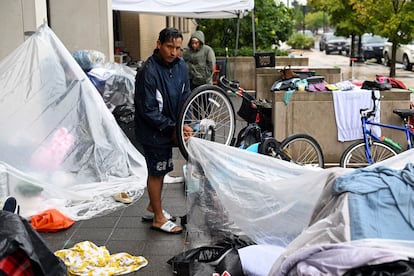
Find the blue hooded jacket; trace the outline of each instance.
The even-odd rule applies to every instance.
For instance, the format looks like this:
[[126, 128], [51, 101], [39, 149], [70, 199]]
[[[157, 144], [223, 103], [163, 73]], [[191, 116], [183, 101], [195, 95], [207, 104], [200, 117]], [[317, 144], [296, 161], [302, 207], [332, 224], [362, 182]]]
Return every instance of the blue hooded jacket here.
[[172, 63], [168, 64], [159, 58], [157, 48], [143, 65], [137, 73], [135, 87], [135, 131], [138, 142], [142, 144], [157, 147], [168, 147], [175, 146], [172, 135], [176, 128], [176, 122], [184, 102], [190, 93], [190, 89], [186, 64], [181, 58], [176, 58]]

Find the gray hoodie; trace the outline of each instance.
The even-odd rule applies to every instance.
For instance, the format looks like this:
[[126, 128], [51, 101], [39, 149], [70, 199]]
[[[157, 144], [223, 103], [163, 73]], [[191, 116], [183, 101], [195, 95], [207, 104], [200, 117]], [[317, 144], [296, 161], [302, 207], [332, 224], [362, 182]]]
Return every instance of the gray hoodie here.
[[[188, 43], [188, 48], [184, 49], [183, 58], [186, 62], [188, 67], [189, 77], [192, 88], [205, 84], [212, 84], [212, 79], [214, 68], [216, 61], [214, 50], [209, 46], [205, 44], [205, 40], [204, 33], [199, 30], [193, 33]], [[200, 42], [201, 46], [200, 49], [192, 49], [191, 44], [191, 40], [196, 37]]]

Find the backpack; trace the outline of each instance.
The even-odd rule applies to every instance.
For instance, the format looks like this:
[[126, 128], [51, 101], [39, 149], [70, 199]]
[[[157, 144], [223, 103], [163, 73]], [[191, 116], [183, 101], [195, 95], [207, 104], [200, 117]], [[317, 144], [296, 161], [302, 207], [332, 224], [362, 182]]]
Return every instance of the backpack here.
[[250, 124], [246, 127], [245, 127], [244, 131], [240, 131], [239, 135], [237, 139], [236, 146], [237, 147], [244, 149], [248, 148], [250, 145], [261, 142], [262, 140], [262, 133], [261, 129], [257, 124], [253, 123], [254, 124]]

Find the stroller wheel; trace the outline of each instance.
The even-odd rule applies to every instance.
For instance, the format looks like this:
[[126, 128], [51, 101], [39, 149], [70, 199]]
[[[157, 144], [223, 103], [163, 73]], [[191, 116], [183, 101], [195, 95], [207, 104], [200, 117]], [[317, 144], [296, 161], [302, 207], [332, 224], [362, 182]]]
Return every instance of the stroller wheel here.
[[279, 143], [276, 139], [269, 137], [271, 138], [266, 138], [260, 143], [258, 151], [261, 154], [267, 155], [273, 157], [277, 157], [278, 153], [280, 150], [280, 141]]

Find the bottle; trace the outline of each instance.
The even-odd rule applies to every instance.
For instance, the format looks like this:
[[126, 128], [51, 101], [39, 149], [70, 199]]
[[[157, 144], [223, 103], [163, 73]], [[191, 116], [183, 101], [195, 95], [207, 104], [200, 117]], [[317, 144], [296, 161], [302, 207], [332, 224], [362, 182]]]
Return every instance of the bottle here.
[[380, 140], [392, 146], [399, 151], [403, 150], [402, 149], [402, 146], [400, 145], [396, 142], [387, 137], [383, 136], [382, 137], [381, 135]]

